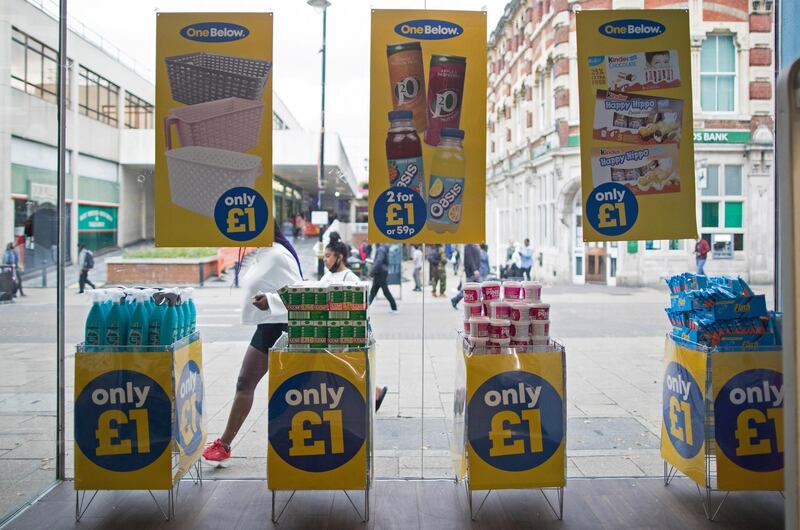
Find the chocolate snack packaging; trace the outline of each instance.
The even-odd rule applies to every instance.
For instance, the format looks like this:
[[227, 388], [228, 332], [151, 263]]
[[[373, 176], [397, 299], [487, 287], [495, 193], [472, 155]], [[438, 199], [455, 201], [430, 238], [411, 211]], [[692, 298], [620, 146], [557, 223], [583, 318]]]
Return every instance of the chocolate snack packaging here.
[[416, 41], [387, 45], [387, 53], [389, 72], [389, 78], [392, 95], [393, 110], [410, 110], [413, 114], [413, 121], [417, 132], [421, 133], [427, 129], [426, 92], [421, 44]]
[[624, 147], [616, 148], [596, 148], [592, 150], [592, 180], [595, 187], [607, 182], [617, 182], [626, 186], [636, 195], [680, 192], [680, 176], [678, 172], [678, 147], [674, 143], [673, 144], [640, 146], [635, 148]]
[[636, 92], [679, 87], [681, 83], [677, 50], [655, 50], [636, 53], [599, 56], [589, 56], [589, 63], [592, 85], [598, 88], [621, 92]]
[[681, 125], [683, 117], [683, 100], [598, 90], [596, 96], [593, 130], [593, 139], [640, 145], [667, 144], [679, 144], [681, 135]]

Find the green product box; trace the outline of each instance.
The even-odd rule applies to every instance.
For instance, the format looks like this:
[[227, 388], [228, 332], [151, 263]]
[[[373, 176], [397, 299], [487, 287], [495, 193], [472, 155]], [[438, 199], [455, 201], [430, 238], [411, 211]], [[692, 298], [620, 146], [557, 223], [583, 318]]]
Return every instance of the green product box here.
[[299, 308], [301, 310], [315, 311], [328, 310], [328, 293], [326, 287], [315, 286], [313, 287], [302, 287], [302, 302]]
[[328, 308], [331, 310], [335, 310], [339, 311], [347, 309], [348, 304], [349, 306], [350, 293], [345, 285], [331, 285], [329, 288], [329, 299]]
[[324, 321], [329, 319], [328, 312], [327, 310], [289, 310], [288, 315], [288, 319], [291, 321], [295, 320], [312, 321]]
[[368, 284], [365, 282], [360, 282], [357, 284], [353, 284], [345, 285], [349, 294], [349, 302], [345, 309], [358, 311], [360, 310], [367, 311], [367, 300]]
[[343, 343], [352, 346], [366, 346], [368, 341], [367, 330], [367, 320], [360, 320], [354, 321], [352, 320], [343, 322], [343, 329], [342, 333], [343, 337]]
[[343, 330], [342, 321], [330, 320], [328, 322], [328, 344], [341, 344], [343, 341], [342, 332]]
[[290, 344], [323, 345], [327, 343], [328, 327], [326, 321], [297, 321], [289, 321], [288, 334]]
[[345, 310], [339, 311], [335, 310], [331, 310], [329, 313], [329, 320], [339, 320], [358, 321], [367, 319], [367, 310]]
[[301, 287], [295, 286], [285, 286], [279, 289], [278, 288], [278, 293], [287, 310], [300, 310], [303, 301], [303, 297]]

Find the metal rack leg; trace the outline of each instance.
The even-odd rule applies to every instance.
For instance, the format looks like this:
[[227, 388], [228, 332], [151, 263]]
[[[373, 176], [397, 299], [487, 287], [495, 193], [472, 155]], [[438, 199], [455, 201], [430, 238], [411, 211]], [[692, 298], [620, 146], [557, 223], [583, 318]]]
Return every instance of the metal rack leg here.
[[669, 486], [672, 481], [675, 477], [677, 473], [677, 469], [669, 464], [666, 460], [663, 461], [664, 469], [664, 485]]
[[563, 520], [563, 512], [564, 490], [563, 486], [556, 488], [557, 495], [558, 509], [554, 507], [547, 495], [544, 488], [540, 488], [540, 492], [541, 492], [551, 510], [554, 514], [558, 520]]
[[88, 502], [84, 505], [85, 498], [86, 494], [86, 489], [81, 491], [76, 491], [76, 503], [75, 518], [76, 522], [80, 522], [82, 517], [88, 509], [92, 502], [99, 492], [99, 490], [95, 490]]
[[277, 490], [271, 490], [272, 496], [272, 510], [271, 517], [273, 524], [277, 524], [280, 518], [288, 507], [296, 492], [296, 490], [293, 490], [289, 498], [284, 505], [280, 512], [276, 515], [275, 511], [276, 505], [276, 496]]

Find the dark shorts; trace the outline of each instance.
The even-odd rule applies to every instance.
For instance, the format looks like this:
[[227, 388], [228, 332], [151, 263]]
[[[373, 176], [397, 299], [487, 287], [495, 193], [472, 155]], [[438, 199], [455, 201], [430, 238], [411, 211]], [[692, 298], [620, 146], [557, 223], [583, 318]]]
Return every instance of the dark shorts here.
[[259, 324], [251, 340], [250, 345], [259, 351], [266, 354], [283, 332], [287, 331], [289, 325], [285, 323], [269, 323], [267, 324]]

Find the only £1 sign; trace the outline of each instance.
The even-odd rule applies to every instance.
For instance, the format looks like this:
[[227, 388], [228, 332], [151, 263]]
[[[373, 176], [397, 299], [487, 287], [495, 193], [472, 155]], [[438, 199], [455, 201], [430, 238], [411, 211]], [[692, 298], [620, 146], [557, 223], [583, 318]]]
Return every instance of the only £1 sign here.
[[692, 108], [692, 85], [688, 11], [659, 10], [583, 10], [576, 14], [582, 192], [586, 223], [583, 232], [585, 241], [646, 240], [691, 238], [696, 236], [695, 191]]
[[269, 408], [268, 488], [275, 490], [322, 489], [364, 489], [366, 485], [366, 457], [369, 422], [366, 368], [367, 357], [365, 351], [349, 353], [304, 353], [272, 351], [270, 355], [269, 386]]
[[564, 422], [565, 400], [563, 382], [562, 354], [557, 352], [530, 354], [521, 353], [515, 356], [470, 356], [466, 358], [467, 388], [467, 432], [470, 487], [475, 490], [550, 487], [564, 486], [565, 482], [565, 426]]

